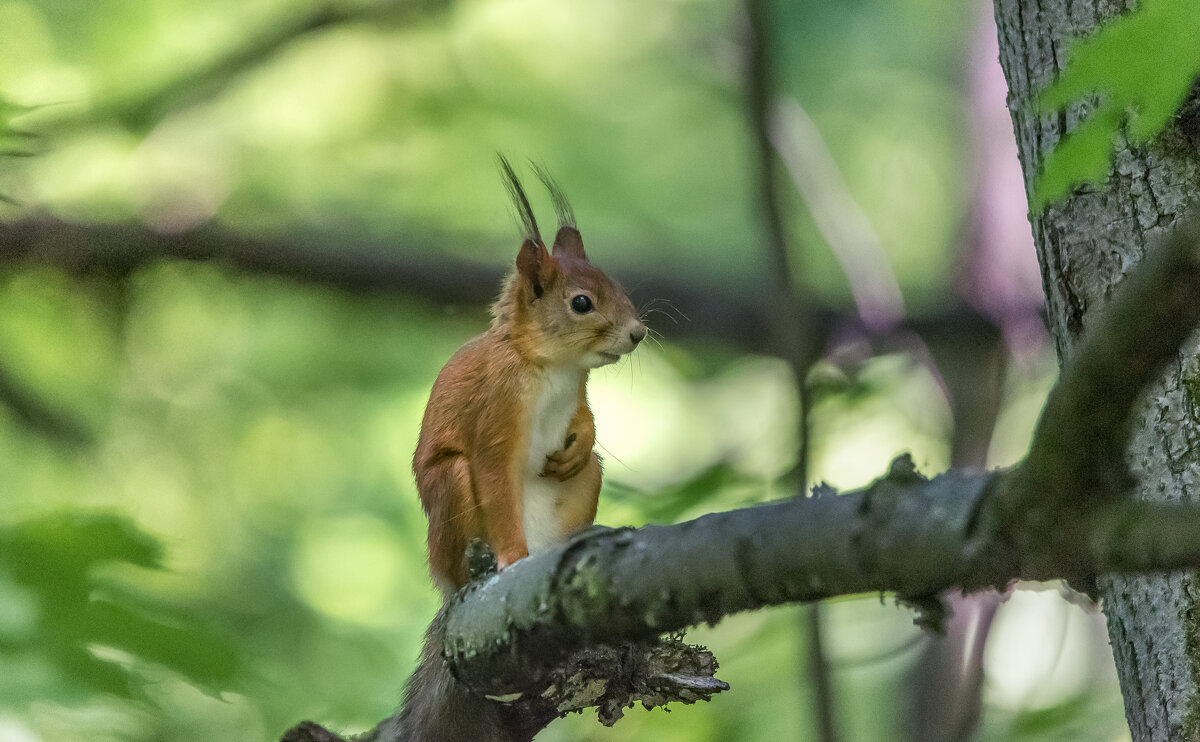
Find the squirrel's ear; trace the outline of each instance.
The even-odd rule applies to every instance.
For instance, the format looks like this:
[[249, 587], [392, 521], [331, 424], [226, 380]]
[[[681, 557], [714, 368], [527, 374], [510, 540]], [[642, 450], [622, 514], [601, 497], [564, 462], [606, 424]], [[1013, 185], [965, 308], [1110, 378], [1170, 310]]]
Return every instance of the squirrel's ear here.
[[553, 245], [553, 252], [555, 256], [565, 255], [577, 259], [586, 261], [587, 257], [585, 253], [581, 234], [575, 227], [567, 225], [560, 228], [557, 233]]
[[545, 284], [550, 276], [552, 268], [550, 255], [543, 244], [530, 239], [525, 239], [518, 254], [517, 261], [517, 269], [519, 277], [528, 282], [532, 289], [535, 300], [543, 295]]

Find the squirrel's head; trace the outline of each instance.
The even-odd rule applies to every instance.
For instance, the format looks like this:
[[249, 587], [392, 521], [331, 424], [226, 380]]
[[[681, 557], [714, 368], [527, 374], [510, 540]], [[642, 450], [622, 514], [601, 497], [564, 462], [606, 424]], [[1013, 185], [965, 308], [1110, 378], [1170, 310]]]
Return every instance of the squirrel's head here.
[[612, 363], [633, 350], [646, 335], [646, 328], [623, 289], [589, 261], [571, 209], [556, 182], [538, 167], [534, 169], [551, 194], [560, 223], [552, 248], [548, 250], [541, 239], [530, 207], [518, 180], [505, 159], [500, 157], [501, 167], [525, 227], [526, 235], [517, 257], [516, 268], [494, 308], [495, 326], [508, 326], [510, 336], [517, 341], [522, 353], [548, 365], [594, 368]]

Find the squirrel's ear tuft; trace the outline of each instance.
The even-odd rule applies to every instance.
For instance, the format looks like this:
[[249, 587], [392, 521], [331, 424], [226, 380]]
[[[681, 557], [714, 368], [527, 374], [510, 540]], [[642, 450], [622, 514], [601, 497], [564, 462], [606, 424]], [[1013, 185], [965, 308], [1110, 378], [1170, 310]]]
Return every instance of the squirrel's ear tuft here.
[[497, 157], [503, 180], [523, 227], [524, 237], [538, 243], [542, 242], [538, 226], [528, 199], [518, 178], [507, 159], [502, 154], [497, 154]]
[[568, 226], [573, 227], [577, 226], [573, 210], [560, 184], [545, 168], [531, 161], [531, 166], [537, 176], [546, 188], [552, 200], [558, 219], [559, 227]]
[[553, 253], [556, 257], [564, 255], [576, 259], [586, 261], [587, 259], [580, 232], [573, 226], [562, 226], [557, 233], [553, 245]]
[[544, 292], [546, 283], [551, 275], [553, 268], [550, 255], [543, 244], [527, 238], [523, 243], [517, 257], [516, 265], [519, 278], [529, 284], [533, 292], [534, 299], [540, 299]]

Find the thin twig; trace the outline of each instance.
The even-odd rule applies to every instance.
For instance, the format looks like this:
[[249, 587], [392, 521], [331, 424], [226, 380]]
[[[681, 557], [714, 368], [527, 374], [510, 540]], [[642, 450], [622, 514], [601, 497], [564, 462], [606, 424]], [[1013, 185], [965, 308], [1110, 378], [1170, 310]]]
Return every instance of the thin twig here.
[[849, 191], [838, 167], [813, 121], [795, 99], [787, 98], [772, 108], [769, 124], [769, 138], [806, 205], [815, 223], [846, 276], [855, 304], [864, 324], [873, 331], [884, 331], [899, 322], [904, 315], [903, 297], [882, 245], [869, 220]]
[[360, 4], [345, 4], [327, 1], [281, 13], [247, 33], [245, 37], [218, 56], [184, 68], [172, 75], [145, 86], [114, 93], [111, 97], [85, 102], [84, 106], [64, 106], [39, 119], [36, 124], [37, 134], [53, 134], [83, 129], [101, 120], [114, 119], [133, 129], [148, 129], [170, 112], [207, 100], [224, 92], [227, 85], [239, 75], [267, 61], [296, 42], [311, 35], [354, 22], [388, 22], [412, 10], [412, 3], [385, 2]]

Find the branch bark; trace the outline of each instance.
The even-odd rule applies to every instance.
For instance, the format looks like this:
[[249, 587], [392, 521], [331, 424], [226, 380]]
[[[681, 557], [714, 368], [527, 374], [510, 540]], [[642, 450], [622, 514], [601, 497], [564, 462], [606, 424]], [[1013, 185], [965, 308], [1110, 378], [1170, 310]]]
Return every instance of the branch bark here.
[[840, 495], [821, 487], [812, 496], [703, 517], [673, 526], [589, 530], [565, 546], [522, 560], [503, 572], [468, 586], [447, 605], [443, 638], [443, 654], [461, 682], [486, 695], [537, 694], [551, 682], [554, 669], [582, 644], [646, 639], [763, 606], [872, 591], [890, 592], [919, 610], [918, 621], [937, 628], [944, 617], [938, 595], [949, 589], [975, 590], [1003, 586], [1015, 579], [1069, 578], [1086, 585], [1105, 572], [1167, 570], [1200, 564], [1200, 506], [1130, 501], [1119, 452], [1129, 437], [1129, 415], [1139, 396], [1200, 321], [1200, 231], [1180, 230], [1122, 286], [1053, 390], [1027, 459], [1009, 471], [949, 472], [928, 480], [916, 472], [907, 456], [896, 460], [888, 474], [865, 489]]
[[[1111, 289], [1164, 233], [1170, 230], [1200, 198], [1200, 159], [1193, 118], [1182, 115], [1150, 144], [1134, 146], [1119, 134], [1107, 182], [1076, 189], [1068, 198], [1030, 216], [1048, 303], [1048, 321], [1063, 364], [1072, 365], [1082, 336]], [[1200, 739], [1200, 573], [1102, 576], [1098, 581], [1133, 740]], [[1083, 100], [1060, 111], [1041, 111], [1036, 104], [1039, 94], [1060, 72], [1070, 56], [1070, 40], [1092, 34], [1100, 24], [1139, 5], [1135, 0], [995, 0], [1001, 60], [1009, 86], [1008, 101], [1028, 193], [1048, 153], [1086, 118], [1092, 103]], [[1197, 502], [1196, 484], [1200, 479], [1200, 418], [1198, 414], [1196, 347], [1193, 342], [1150, 390], [1150, 403], [1139, 407], [1133, 439], [1127, 449], [1111, 452], [1114, 459], [1127, 458], [1138, 482], [1134, 497], [1157, 502]]]

